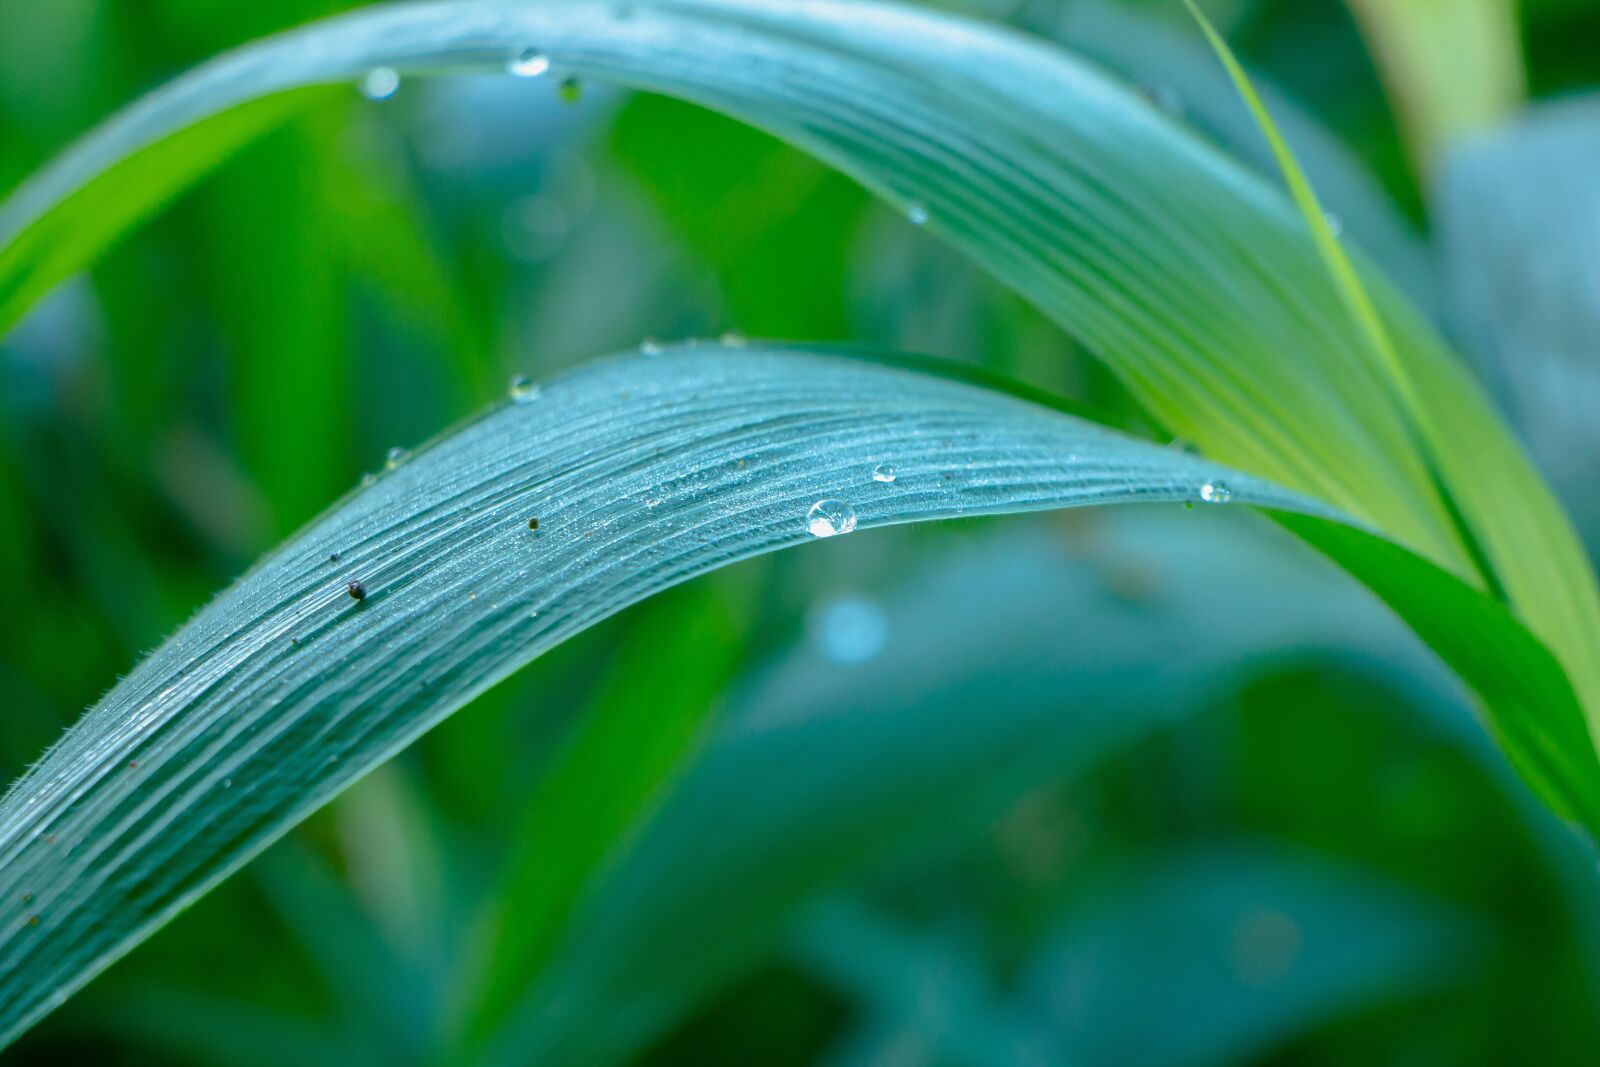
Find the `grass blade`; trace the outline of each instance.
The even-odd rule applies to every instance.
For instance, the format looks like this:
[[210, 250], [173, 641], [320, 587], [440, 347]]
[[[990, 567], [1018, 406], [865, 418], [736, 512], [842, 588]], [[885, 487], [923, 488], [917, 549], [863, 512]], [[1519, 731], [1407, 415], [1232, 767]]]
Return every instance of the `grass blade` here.
[[[293, 32], [224, 56], [151, 96], [86, 138], [0, 206], [0, 300], [36, 284], [26, 248], [41, 219], [72, 220], [84, 189], [196, 122], [244, 102], [309, 83], [353, 81], [379, 65], [405, 72], [506, 65], [532, 49], [564, 76], [591, 77], [683, 97], [761, 126], [819, 155], [925, 223], [1044, 310], [1107, 362], [1163, 427], [1222, 462], [1323, 499], [1478, 586], [1502, 591], [1514, 611], [1556, 654], [1600, 732], [1600, 590], [1565, 517], [1460, 363], [1419, 315], [1357, 255], [1347, 257], [1360, 286], [1331, 284], [1319, 249], [1278, 193], [1093, 69], [1045, 43], [950, 16], [891, 5], [823, 0], [666, 0], [622, 6], [585, 0], [529, 5], [502, 0], [378, 7]], [[1369, 294], [1355, 324], [1346, 305], [1355, 289]], [[1371, 345], [1375, 324], [1391, 345]]]

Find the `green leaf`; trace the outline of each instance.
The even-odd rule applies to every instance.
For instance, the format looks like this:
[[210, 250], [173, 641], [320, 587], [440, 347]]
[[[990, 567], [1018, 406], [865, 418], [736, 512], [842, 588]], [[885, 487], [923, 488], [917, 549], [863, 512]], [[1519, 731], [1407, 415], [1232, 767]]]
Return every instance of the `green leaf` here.
[[1600, 180], [1600, 98], [1591, 95], [1540, 107], [1512, 126], [1463, 142], [1441, 160], [1434, 195], [1446, 271], [1468, 344], [1511, 419], [1568, 507], [1594, 556], [1600, 558], [1600, 354]]
[[[624, 853], [595, 876], [564, 927], [561, 945], [504, 1023], [495, 1050], [501, 1062], [607, 1062], [634, 1053], [775, 944], [807, 902], [895, 857], [941, 848], [996, 816], [1027, 790], [1083, 772], [1161, 728], [1214, 705], [1265, 662], [1327, 654], [1394, 663], [1413, 685], [1432, 677], [1424, 652], [1365, 594], [1266, 525], [1195, 523], [1191, 514], [1111, 513], [1096, 515], [1068, 547], [1043, 533], [1007, 530], [988, 545], [943, 552], [881, 597], [887, 632], [881, 652], [867, 663], [839, 665], [804, 647], [760, 674], [662, 804], [631, 831]], [[1469, 746], [1484, 741], [1458, 703], [1442, 726]]]
[[[404, 71], [506, 65], [530, 49], [543, 54], [562, 77], [594, 77], [683, 97], [753, 123], [808, 149], [906, 210], [1039, 306], [1108, 363], [1160, 424], [1217, 459], [1325, 500], [1465, 579], [1503, 596], [1568, 671], [1595, 732], [1600, 724], [1600, 591], [1563, 514], [1462, 366], [1421, 317], [1356, 254], [1349, 258], [1372, 305], [1353, 323], [1346, 302], [1352, 287], [1328, 280], [1319, 250], [1283, 197], [1093, 68], [1042, 42], [938, 13], [872, 3], [669, 0], [622, 5], [572, 0], [530, 6], [505, 0], [374, 8], [271, 39], [215, 60], [105, 124], [30, 182], [0, 211], [0, 242], [26, 236], [47, 212], [68, 215], [87, 183], [120, 170], [119, 161], [236, 104], [302, 84], [354, 79], [380, 64]], [[10, 245], [0, 251], [0, 275], [19, 270]], [[1373, 346], [1374, 318], [1390, 345]]]
[[[1350, 518], [1375, 534], [1323, 520], [1288, 520], [1383, 594], [1486, 695], [1501, 738], [1560, 811], [1600, 826], [1600, 788], [1579, 705], [1600, 716], [1600, 598], [1565, 520], [1452, 354], [1358, 256], [1349, 265], [1360, 286], [1330, 284], [1318, 248], [1280, 195], [1098, 73], [1045, 44], [942, 15], [868, 3], [683, 0], [629, 4], [471, 2], [379, 8], [295, 32], [218, 59], [113, 119], [0, 204], [0, 322], [13, 321], [36, 296], [157, 204], [185, 180], [220, 154], [194, 140], [280, 92], [393, 66], [404, 71], [503, 64], [535, 48], [560, 72], [679, 95], [763, 126], [831, 162], [942, 235], [1087, 342], [1165, 427], [1254, 478], [1118, 436], [1021, 401], [895, 370], [750, 351], [613, 364], [571, 377], [538, 404], [510, 407], [478, 421], [337, 508], [267, 560], [118, 686], [0, 806], [1, 1032], [10, 1035], [350, 780], [540, 650], [631, 601], [719, 563], [803, 540], [809, 503], [848, 492], [863, 524], [1132, 499], [1191, 500], [1222, 476], [1238, 501]], [[1369, 345], [1344, 303], [1353, 290], [1371, 293], [1369, 321], [1393, 348]], [[867, 475], [882, 456], [910, 474], [885, 489]], [[342, 590], [359, 578], [369, 593], [359, 605]], [[1515, 617], [1478, 588], [1503, 591]]]
[[1452, 141], [1501, 122], [1515, 112], [1526, 96], [1519, 21], [1514, 0], [1347, 0], [1372, 47], [1420, 172], [1427, 173]]
[[[711, 348], [605, 362], [548, 385], [536, 399], [499, 408], [387, 472], [271, 555], [123, 680], [0, 804], [0, 1033], [14, 1032], [326, 799], [472, 697], [558, 641], [656, 591], [733, 560], [812, 539], [810, 508], [828, 498], [837, 524], [871, 526], [929, 518], [1124, 501], [1199, 501], [1204, 486], [1227, 485], [1235, 501], [1320, 511], [1319, 505], [1196, 457], [1141, 442], [1016, 398], [905, 370], [793, 352]], [[892, 483], [873, 480], [874, 465], [889, 460], [898, 470]]]
[[[26, 182], [0, 206], [0, 335], [16, 324], [34, 303], [62, 281], [90, 265], [119, 238], [243, 146], [277, 126], [298, 111], [326, 97], [326, 89], [305, 89], [241, 102], [240, 106], [199, 117], [191, 124], [161, 130], [161, 136], [143, 144], [132, 139], [113, 145], [109, 156], [90, 161], [74, 182], [70, 200], [60, 200], [49, 182]], [[124, 112], [124, 121], [139, 122], [137, 114]], [[166, 115], [152, 116], [158, 128]]]

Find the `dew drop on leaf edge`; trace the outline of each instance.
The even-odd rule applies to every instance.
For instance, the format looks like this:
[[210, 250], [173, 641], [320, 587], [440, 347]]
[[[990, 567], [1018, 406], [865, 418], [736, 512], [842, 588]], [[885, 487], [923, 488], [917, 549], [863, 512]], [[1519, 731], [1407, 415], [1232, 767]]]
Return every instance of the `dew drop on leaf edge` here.
[[395, 470], [405, 462], [409, 454], [406, 449], [398, 446], [388, 449], [385, 458], [385, 469], [391, 471]]
[[806, 528], [811, 537], [824, 538], [850, 533], [857, 528], [857, 516], [855, 510], [848, 502], [839, 499], [825, 498], [812, 505], [806, 516]]
[[1201, 486], [1199, 494], [1201, 499], [1207, 503], [1222, 504], [1229, 502], [1232, 498], [1234, 492], [1225, 483], [1218, 481], [1208, 481]]
[[530, 47], [525, 49], [507, 64], [507, 72], [516, 77], [533, 78], [543, 75], [550, 69], [550, 60], [539, 49]]
[[514, 403], [523, 404], [537, 400], [541, 391], [540, 385], [527, 375], [518, 374], [510, 378], [508, 386], [508, 396]]

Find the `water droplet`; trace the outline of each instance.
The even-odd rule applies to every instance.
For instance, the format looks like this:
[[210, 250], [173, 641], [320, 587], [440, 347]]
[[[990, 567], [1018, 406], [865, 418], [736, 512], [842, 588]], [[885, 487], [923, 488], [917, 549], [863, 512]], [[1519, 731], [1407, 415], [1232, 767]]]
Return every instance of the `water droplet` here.
[[641, 354], [648, 356], [654, 356], [658, 355], [663, 351], [663, 347], [656, 339], [647, 337], [641, 343], [639, 347]]
[[395, 470], [405, 462], [409, 454], [406, 449], [398, 446], [389, 449], [385, 456], [385, 469], [391, 471]]
[[888, 620], [877, 604], [860, 596], [844, 596], [819, 605], [811, 614], [809, 629], [816, 648], [823, 658], [835, 664], [846, 665], [863, 663], [875, 657], [885, 645], [888, 634]]
[[515, 77], [532, 78], [545, 74], [550, 68], [550, 60], [539, 49], [530, 47], [524, 50], [507, 65], [507, 71]]
[[854, 509], [849, 503], [838, 499], [827, 498], [817, 501], [809, 510], [806, 517], [806, 528], [812, 536], [822, 538], [851, 533], [857, 527], [857, 517]]
[[226, 778], [221, 782], [223, 789], [231, 789], [234, 781], [230, 778]]
[[557, 91], [558, 96], [561, 101], [568, 104], [575, 104], [581, 100], [583, 92], [582, 82], [576, 76], [567, 76], [560, 81]]
[[541, 391], [540, 385], [528, 376], [519, 374], [510, 379], [508, 387], [508, 396], [514, 402], [520, 404], [528, 403], [539, 398]]
[[729, 347], [745, 347], [747, 344], [747, 340], [744, 335], [734, 331], [730, 331], [722, 334], [720, 339], [722, 344]]
[[653, 509], [657, 507], [661, 504], [661, 498], [647, 497], [644, 502], [647, 509]]
[[369, 487], [375, 483], [377, 477], [371, 472], [364, 472], [361, 476], [359, 483], [362, 488]]
[[400, 86], [400, 75], [393, 67], [381, 66], [373, 69], [360, 82], [360, 92], [370, 100], [383, 100], [393, 96]]
[[530, 619], [537, 619], [540, 614], [539, 610], [535, 609], [529, 610], [528, 617]]
[[1159, 110], [1171, 116], [1182, 117], [1184, 113], [1182, 97], [1172, 86], [1146, 82], [1138, 84], [1137, 90], [1144, 99]]
[[929, 222], [929, 212], [925, 205], [913, 201], [907, 208], [906, 213], [908, 219], [913, 225], [921, 226]]
[[887, 484], [895, 482], [897, 475], [896, 467], [888, 463], [880, 463], [872, 470], [872, 479], [876, 482]]
[[1206, 482], [1200, 489], [1200, 497], [1204, 502], [1221, 504], [1229, 502], [1232, 498], [1234, 492], [1224, 483], [1218, 482]]
[[1325, 221], [1332, 235], [1335, 237], [1341, 236], [1344, 230], [1344, 224], [1342, 218], [1338, 215], [1332, 212], [1327, 212], [1324, 216]]

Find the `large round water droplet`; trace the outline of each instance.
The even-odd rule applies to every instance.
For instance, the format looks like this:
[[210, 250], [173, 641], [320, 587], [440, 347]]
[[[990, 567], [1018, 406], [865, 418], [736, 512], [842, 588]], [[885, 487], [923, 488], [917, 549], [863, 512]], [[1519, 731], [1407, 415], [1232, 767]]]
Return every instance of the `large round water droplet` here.
[[539, 49], [530, 47], [524, 50], [507, 65], [507, 72], [517, 77], [530, 78], [541, 76], [550, 70], [551, 62]]
[[813, 537], [824, 538], [853, 532], [857, 525], [857, 518], [854, 508], [846, 501], [829, 498], [820, 500], [809, 509], [806, 518], [806, 529]]
[[523, 404], [536, 400], [540, 396], [541, 390], [540, 385], [528, 376], [519, 374], [511, 378], [508, 387], [508, 396], [514, 403]]
[[1219, 481], [1204, 483], [1200, 490], [1200, 497], [1204, 502], [1221, 504], [1229, 502], [1232, 498], [1233, 492], [1226, 484]]
[[371, 100], [382, 100], [393, 96], [400, 86], [400, 75], [393, 67], [380, 66], [369, 72], [360, 83], [360, 90], [364, 96]]
[[385, 469], [392, 471], [396, 469], [405, 462], [409, 454], [406, 449], [397, 446], [389, 449], [385, 457]]
[[880, 463], [872, 470], [872, 478], [875, 482], [887, 484], [895, 482], [897, 475], [896, 467], [888, 463]]

